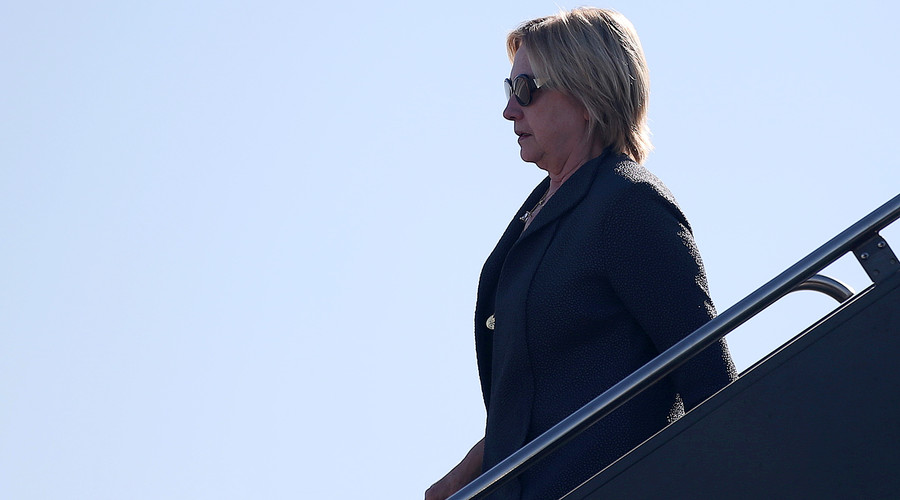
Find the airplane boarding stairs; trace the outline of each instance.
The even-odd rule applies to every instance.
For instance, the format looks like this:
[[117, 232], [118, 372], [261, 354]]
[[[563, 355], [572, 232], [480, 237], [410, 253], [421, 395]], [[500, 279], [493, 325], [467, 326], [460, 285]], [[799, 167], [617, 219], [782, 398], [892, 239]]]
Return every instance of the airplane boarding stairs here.
[[745, 372], [730, 385], [568, 495], [564, 500], [688, 498], [705, 499], [741, 498], [752, 499], [794, 498], [799, 499], [900, 499], [900, 382], [897, 371], [900, 360], [900, 272], [856, 297]]
[[[453, 495], [450, 500], [482, 498], [554, 450], [603, 417], [693, 356], [791, 291], [807, 288], [825, 292], [843, 302], [837, 309], [744, 372], [729, 385], [565, 496], [565, 500], [695, 498], [699, 499], [826, 498], [855, 499], [900, 498], [900, 314], [900, 263], [879, 231], [900, 217], [900, 194], [576, 412]], [[855, 295], [837, 282], [815, 274], [851, 250], [874, 283]]]

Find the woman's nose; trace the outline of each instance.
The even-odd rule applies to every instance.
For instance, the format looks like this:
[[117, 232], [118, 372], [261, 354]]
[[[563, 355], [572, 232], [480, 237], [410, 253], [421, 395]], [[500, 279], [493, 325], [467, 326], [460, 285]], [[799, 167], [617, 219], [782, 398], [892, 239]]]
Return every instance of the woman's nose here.
[[508, 120], [514, 120], [520, 117], [522, 111], [521, 106], [514, 95], [509, 97], [506, 107], [503, 111], [503, 117]]

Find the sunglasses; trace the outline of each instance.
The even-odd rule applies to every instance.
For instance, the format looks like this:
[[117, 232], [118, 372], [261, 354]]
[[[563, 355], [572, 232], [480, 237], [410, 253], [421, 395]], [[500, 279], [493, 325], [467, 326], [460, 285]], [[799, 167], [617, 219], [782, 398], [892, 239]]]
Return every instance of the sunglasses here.
[[514, 95], [520, 106], [528, 106], [532, 102], [534, 92], [548, 82], [531, 77], [525, 74], [520, 74], [512, 80], [508, 79], [504, 79], [504, 84], [507, 100]]

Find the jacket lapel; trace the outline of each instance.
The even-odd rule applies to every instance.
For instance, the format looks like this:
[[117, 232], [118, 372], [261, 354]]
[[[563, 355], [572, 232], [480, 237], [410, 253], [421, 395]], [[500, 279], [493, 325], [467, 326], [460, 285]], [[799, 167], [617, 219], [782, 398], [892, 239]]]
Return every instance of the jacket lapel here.
[[[598, 157], [584, 164], [561, 186], [540, 211], [525, 231], [520, 235], [522, 240], [539, 231], [556, 220], [576, 206], [589, 192], [596, 176], [597, 171], [603, 168], [611, 156], [606, 151]], [[526, 208], [530, 209], [533, 205], [525, 205], [518, 215], [524, 215]], [[548, 187], [550, 183], [545, 179]], [[539, 197], [533, 202], [536, 204]], [[539, 187], [546, 184], [542, 183]]]

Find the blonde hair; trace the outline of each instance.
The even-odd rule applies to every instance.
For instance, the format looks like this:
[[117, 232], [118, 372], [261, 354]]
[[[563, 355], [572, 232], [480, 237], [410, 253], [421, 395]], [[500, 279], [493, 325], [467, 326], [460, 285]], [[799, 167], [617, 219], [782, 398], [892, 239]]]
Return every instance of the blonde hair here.
[[525, 22], [507, 36], [507, 51], [511, 61], [519, 49], [524, 45], [536, 78], [548, 80], [547, 86], [571, 95], [585, 106], [590, 118], [589, 131], [604, 147], [608, 146], [642, 163], [652, 148], [647, 117], [649, 93], [649, 74], [639, 38], [631, 22], [621, 14], [611, 10], [592, 8], [579, 8]]

